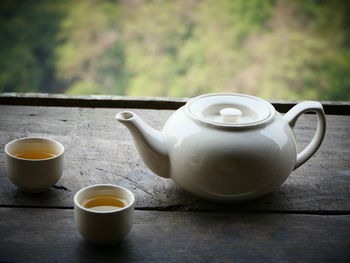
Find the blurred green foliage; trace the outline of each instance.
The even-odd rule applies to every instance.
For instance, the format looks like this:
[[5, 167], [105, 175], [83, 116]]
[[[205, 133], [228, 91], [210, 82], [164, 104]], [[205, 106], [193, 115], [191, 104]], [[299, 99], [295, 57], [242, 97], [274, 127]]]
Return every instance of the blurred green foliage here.
[[96, 0], [60, 1], [38, 0], [34, 1], [4, 0], [0, 2], [0, 92], [59, 92], [69, 94], [110, 94], [117, 95], [190, 97], [209, 92], [236, 92], [250, 94], [270, 99], [350, 100], [350, 5], [348, 1], [314, 0], [248, 0], [128, 0], [112, 1]]

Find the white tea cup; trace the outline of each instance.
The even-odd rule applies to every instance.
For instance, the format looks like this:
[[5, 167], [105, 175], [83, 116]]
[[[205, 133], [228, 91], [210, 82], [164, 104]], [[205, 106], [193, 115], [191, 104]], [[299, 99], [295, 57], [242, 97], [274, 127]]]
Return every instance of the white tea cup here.
[[59, 181], [63, 172], [63, 160], [64, 148], [62, 144], [52, 139], [37, 137], [30, 137], [26, 138], [22, 138], [11, 141], [5, 147], [5, 167], [7, 176], [11, 182], [24, 192], [35, 193], [39, 193], [44, 192], [50, 189], [50, 187]]
[[[132, 225], [135, 199], [133, 193], [129, 190], [120, 186], [109, 184], [97, 184], [95, 185], [89, 186], [82, 189], [77, 192], [74, 197], [74, 214], [75, 224], [79, 233], [88, 241], [94, 243], [110, 243], [119, 241], [130, 232]], [[116, 199], [123, 200], [123, 206], [112, 208], [105, 210], [100, 210], [98, 206], [94, 207], [89, 207], [87, 204], [104, 197], [116, 198]]]

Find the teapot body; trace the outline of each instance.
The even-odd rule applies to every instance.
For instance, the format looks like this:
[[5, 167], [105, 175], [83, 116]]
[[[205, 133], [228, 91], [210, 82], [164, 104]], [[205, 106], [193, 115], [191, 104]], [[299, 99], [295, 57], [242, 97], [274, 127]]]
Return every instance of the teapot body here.
[[163, 129], [169, 151], [170, 164], [169, 175], [175, 182], [188, 191], [206, 199], [222, 201], [236, 201], [253, 199], [275, 191], [287, 178], [295, 166], [297, 152], [295, 139], [291, 128], [278, 112], [267, 122], [252, 128], [243, 127], [235, 130], [216, 129], [215, 127], [197, 122], [187, 116], [182, 106], [169, 118]]
[[[162, 131], [155, 130], [140, 119], [136, 114], [126, 111], [117, 114], [116, 118], [129, 129], [136, 144], [136, 148], [144, 162], [151, 170], [159, 176], [172, 179], [183, 188], [196, 195], [210, 200], [221, 201], [242, 201], [254, 199], [275, 191], [288, 177], [292, 171], [302, 165], [317, 151], [323, 140], [326, 128], [326, 120], [322, 105], [318, 102], [312, 101], [307, 101], [297, 104], [283, 116], [268, 102], [259, 98], [243, 94], [225, 93], [203, 95], [192, 99], [182, 107], [173, 113], [165, 124]], [[305, 149], [298, 153], [293, 128], [300, 115], [310, 111], [315, 112], [318, 119], [315, 135]]]

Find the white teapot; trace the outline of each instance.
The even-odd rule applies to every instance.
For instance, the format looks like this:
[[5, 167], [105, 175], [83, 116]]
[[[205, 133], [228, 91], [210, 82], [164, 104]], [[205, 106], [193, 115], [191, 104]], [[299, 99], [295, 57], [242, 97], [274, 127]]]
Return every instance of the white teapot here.
[[[206, 199], [220, 201], [240, 201], [253, 199], [275, 191], [288, 177], [291, 172], [303, 164], [317, 151], [325, 135], [326, 125], [325, 115], [321, 103], [313, 101], [307, 101], [299, 103], [283, 116], [268, 102], [262, 99], [248, 95], [228, 93], [224, 94], [205, 94], [189, 100], [184, 106], [175, 111], [167, 121], [162, 131], [155, 130], [142, 121], [135, 113], [128, 111], [119, 112], [115, 118], [129, 129], [135, 142], [137, 150], [144, 162], [153, 172], [162, 177], [170, 178], [189, 192]], [[316, 113], [318, 118], [317, 130], [309, 145], [301, 152], [297, 154], [297, 147], [292, 128], [298, 118], [302, 113], [312, 111]]]

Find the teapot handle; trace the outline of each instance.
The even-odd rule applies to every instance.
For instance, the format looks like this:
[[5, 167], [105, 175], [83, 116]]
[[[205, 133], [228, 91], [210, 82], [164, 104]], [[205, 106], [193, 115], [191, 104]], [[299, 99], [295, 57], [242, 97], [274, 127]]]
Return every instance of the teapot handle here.
[[296, 105], [286, 113], [283, 117], [288, 123], [291, 128], [293, 129], [297, 120], [302, 113], [309, 112], [316, 112], [318, 120], [316, 132], [314, 136], [308, 146], [301, 152], [297, 154], [296, 163], [293, 170], [297, 169], [299, 167], [307, 161], [317, 150], [320, 146], [324, 138], [326, 129], [326, 120], [324, 111], [321, 103], [314, 101], [306, 101], [300, 103]]

